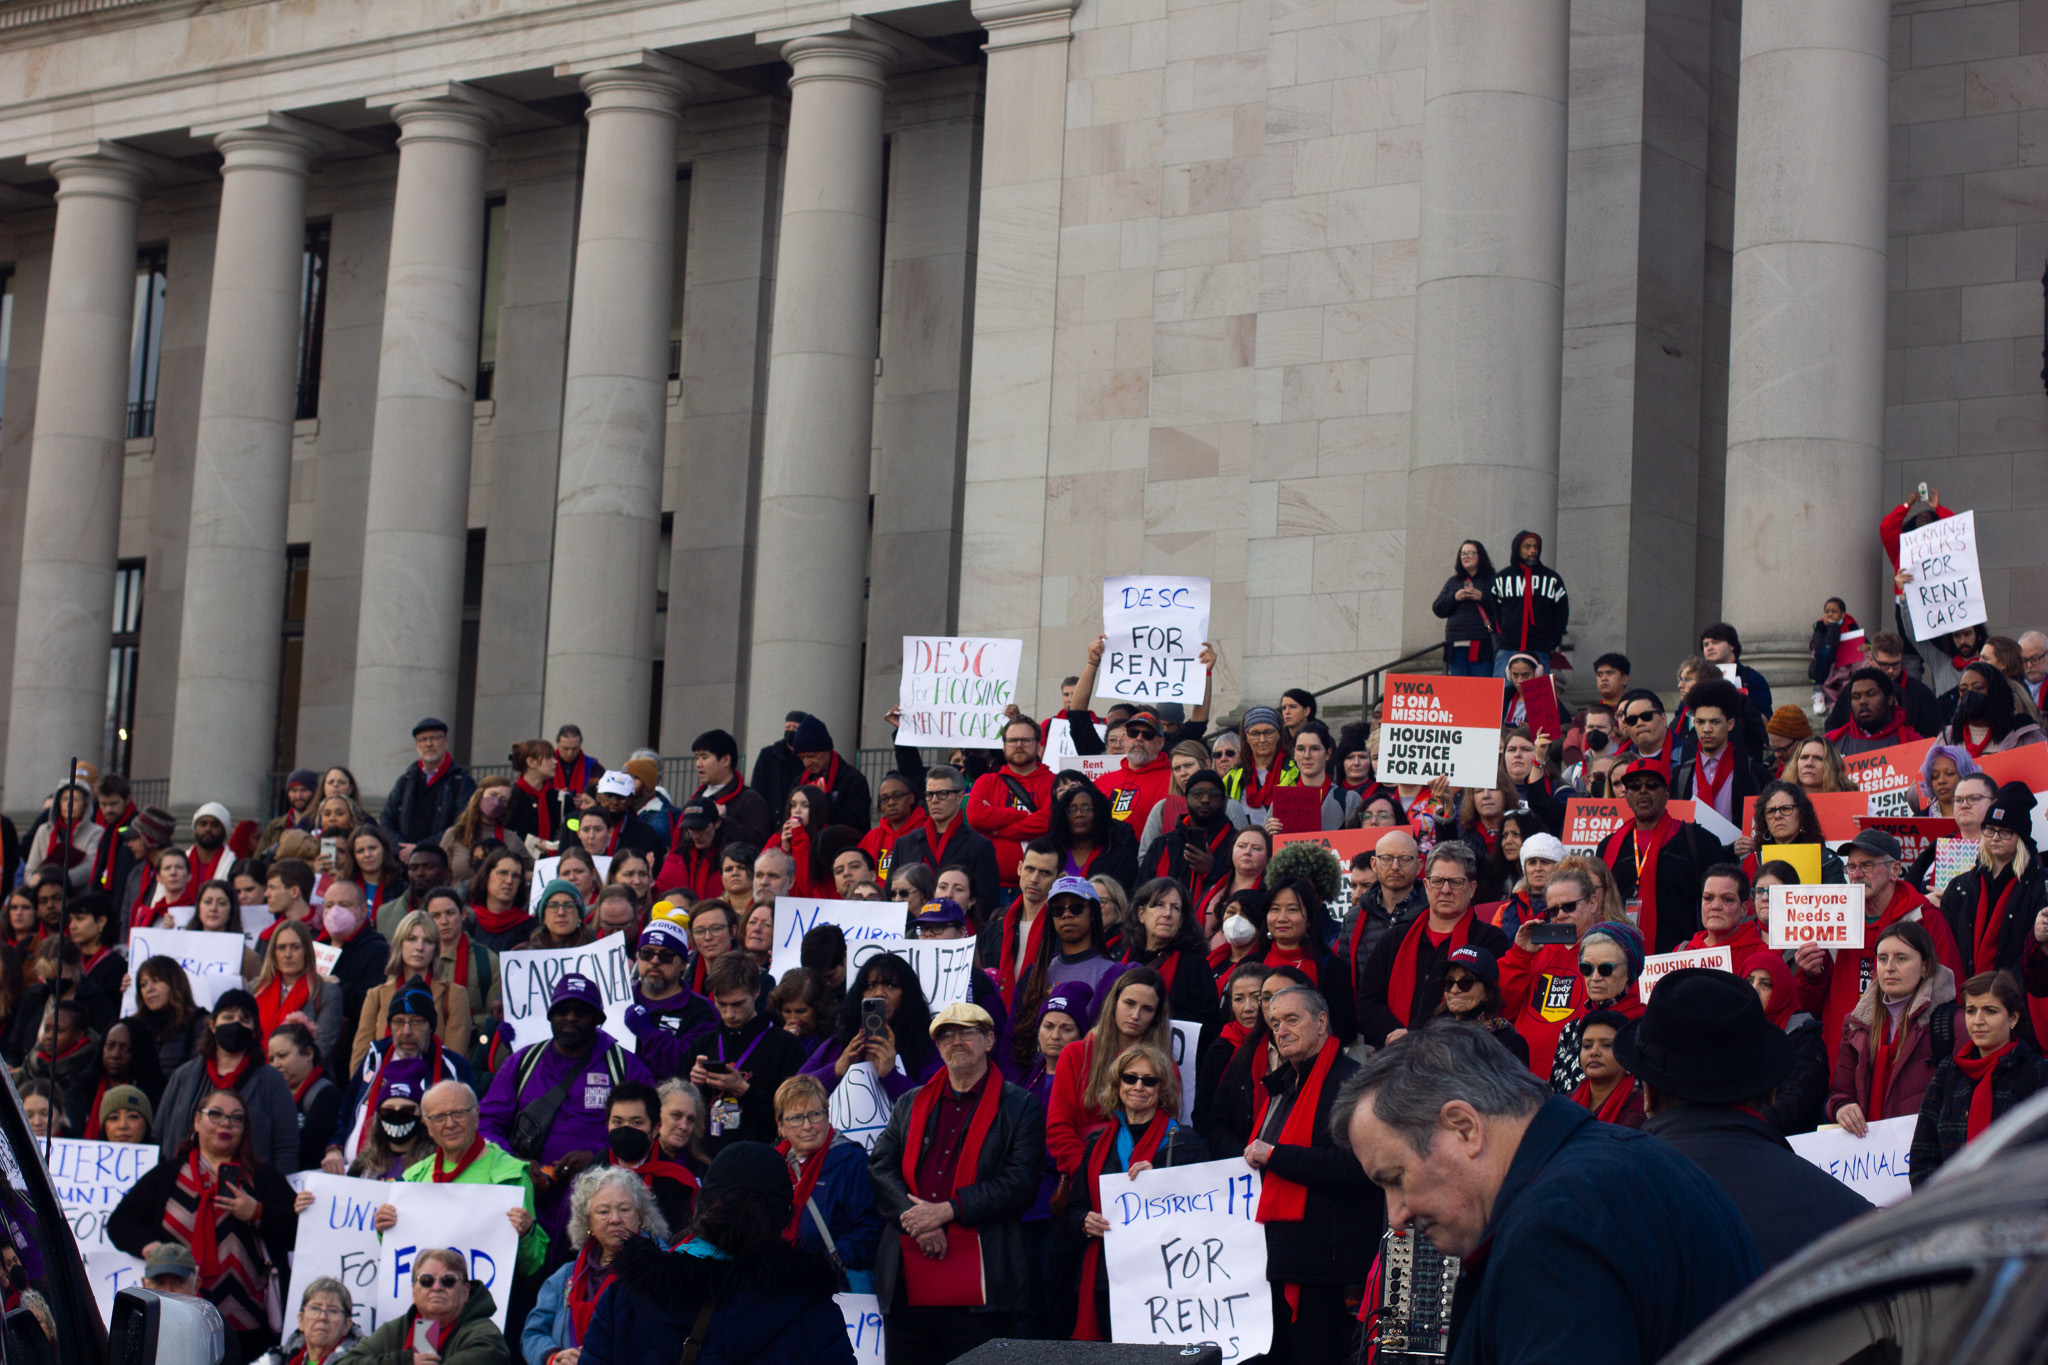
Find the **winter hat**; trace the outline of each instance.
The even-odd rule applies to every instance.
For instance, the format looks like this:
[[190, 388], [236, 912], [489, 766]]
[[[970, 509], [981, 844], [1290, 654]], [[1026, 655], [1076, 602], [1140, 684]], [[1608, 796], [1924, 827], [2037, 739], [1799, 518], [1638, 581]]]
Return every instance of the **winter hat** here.
[[1615, 1057], [1626, 1070], [1659, 1091], [1688, 1102], [1711, 1105], [1735, 1104], [1769, 1092], [1783, 1080], [1794, 1060], [1789, 1036], [1767, 1018], [1755, 989], [1745, 979], [1717, 969], [1691, 968], [1672, 972], [1661, 980], [1641, 1016], [1622, 1025], [1614, 1042]]
[[835, 747], [828, 729], [824, 723], [815, 716], [806, 714], [798, 724], [791, 741], [791, 746], [798, 754], [832, 752]]
[[154, 1123], [153, 1105], [142, 1090], [132, 1085], [117, 1085], [109, 1088], [101, 1099], [98, 1117], [103, 1125], [111, 1114], [125, 1110], [132, 1110], [141, 1114], [146, 1123]]
[[1212, 785], [1220, 791], [1227, 791], [1221, 776], [1212, 769], [1202, 768], [1189, 776], [1183, 787], [1184, 793], [1190, 793], [1197, 785]]
[[210, 816], [217, 819], [222, 825], [224, 830], [232, 829], [234, 822], [227, 807], [220, 802], [210, 801], [197, 807], [193, 816], [194, 821], [200, 818]]
[[402, 1015], [424, 1018], [433, 1026], [438, 1027], [438, 1012], [431, 989], [421, 977], [414, 977], [408, 981], [395, 993], [387, 1010], [387, 1020]]
[[1598, 922], [1585, 931], [1580, 944], [1582, 950], [1586, 942], [1597, 937], [1608, 937], [1623, 950], [1629, 970], [1629, 979], [1632, 984], [1640, 980], [1645, 954], [1644, 940], [1641, 933], [1636, 927], [1625, 922]]
[[788, 1162], [772, 1147], [762, 1142], [742, 1141], [725, 1146], [714, 1158], [701, 1180], [701, 1193], [707, 1199], [727, 1190], [746, 1190], [762, 1196], [775, 1212], [778, 1225], [791, 1219], [794, 1202], [793, 1186]]
[[172, 841], [175, 829], [175, 817], [167, 810], [152, 806], [143, 809], [130, 823], [128, 827], [131, 833], [140, 836], [149, 848], [167, 848]]
[[1811, 723], [1805, 711], [1797, 706], [1788, 704], [1776, 707], [1765, 726], [1769, 734], [1782, 738], [1797, 740], [1809, 737], [1813, 734]]
[[244, 1012], [252, 1022], [260, 1020], [261, 1015], [257, 1000], [250, 991], [240, 988], [231, 988], [220, 993], [213, 1006], [213, 1013], [216, 1018], [224, 1011], [234, 1009]]
[[1248, 709], [1244, 714], [1239, 725], [1239, 732], [1248, 732], [1253, 726], [1264, 723], [1278, 729], [1284, 729], [1283, 723], [1277, 709], [1267, 706], [1255, 706]]
[[2033, 793], [2021, 782], [2008, 782], [2000, 787], [1990, 813], [1983, 822], [1985, 828], [1996, 828], [2013, 833], [2024, 840], [2031, 840], [2032, 816], [2037, 803]]
[[556, 984], [551, 995], [548, 1012], [550, 1016], [565, 1004], [581, 1004], [602, 1017], [604, 1013], [604, 1003], [598, 987], [591, 978], [577, 973], [571, 973], [562, 977]]
[[627, 761], [623, 766], [625, 771], [629, 774], [650, 793], [659, 785], [660, 777], [659, 767], [655, 761], [647, 758], [635, 758]]
[[1047, 1014], [1055, 1012], [1064, 1013], [1074, 1020], [1079, 1029], [1084, 1033], [1091, 1026], [1094, 997], [1093, 987], [1083, 981], [1067, 981], [1056, 986], [1039, 1007], [1035, 1023], [1042, 1023]]
[[586, 909], [581, 892], [575, 884], [557, 876], [546, 884], [537, 900], [537, 906], [544, 909], [552, 897], [559, 892], [566, 893], [572, 897], [577, 912], [580, 916]]
[[640, 932], [636, 946], [641, 947], [655, 946], [671, 950], [681, 957], [688, 957], [689, 943], [686, 929], [667, 919], [656, 918], [651, 920]]
[[290, 772], [286, 780], [286, 787], [301, 787], [318, 792], [320, 785], [320, 775], [308, 768], [296, 768]]
[[1561, 862], [1567, 853], [1559, 838], [1548, 833], [1538, 833], [1523, 840], [1520, 852], [1521, 860], [1525, 863], [1532, 858], [1542, 859], [1554, 862]]

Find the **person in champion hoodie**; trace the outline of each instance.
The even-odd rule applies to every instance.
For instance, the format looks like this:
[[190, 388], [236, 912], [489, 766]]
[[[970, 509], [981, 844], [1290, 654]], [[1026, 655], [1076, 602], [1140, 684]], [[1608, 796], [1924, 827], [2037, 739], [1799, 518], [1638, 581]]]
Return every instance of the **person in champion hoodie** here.
[[1508, 657], [1517, 652], [1530, 653], [1543, 660], [1560, 647], [1569, 619], [1569, 598], [1562, 576], [1541, 561], [1543, 542], [1539, 533], [1523, 529], [1514, 538], [1510, 566], [1495, 573], [1492, 582], [1494, 612], [1495, 676], [1503, 676]]

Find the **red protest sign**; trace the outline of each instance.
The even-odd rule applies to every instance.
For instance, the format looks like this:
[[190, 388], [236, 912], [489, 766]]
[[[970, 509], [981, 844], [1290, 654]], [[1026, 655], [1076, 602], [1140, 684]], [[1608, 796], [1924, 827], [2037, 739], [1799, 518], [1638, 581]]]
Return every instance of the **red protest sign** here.
[[1852, 782], [1870, 798], [1870, 809], [1873, 814], [1888, 816], [1905, 816], [1916, 812], [1919, 807], [1918, 787], [1920, 771], [1928, 752], [1937, 741], [1931, 738], [1844, 757], [1844, 766]]
[[2000, 753], [1983, 755], [1977, 761], [1981, 770], [2001, 784], [2017, 781], [2025, 784], [2031, 792], [2048, 791], [2048, 746], [2030, 745]]
[[1563, 842], [1568, 850], [1596, 847], [1611, 833], [1632, 819], [1632, 814], [1621, 800], [1610, 798], [1571, 797], [1566, 800]]
[[1546, 675], [1532, 678], [1519, 687], [1517, 694], [1526, 712], [1525, 724], [1532, 737], [1547, 734], [1555, 741], [1562, 737], [1563, 731], [1554, 678]]
[[1299, 786], [1279, 787], [1273, 792], [1268, 813], [1279, 820], [1284, 831], [1295, 832], [1321, 831], [1323, 824], [1323, 799], [1320, 790]]
[[1937, 817], [1900, 817], [1866, 816], [1858, 820], [1861, 829], [1876, 829], [1891, 834], [1901, 845], [1903, 859], [1908, 862], [1916, 860], [1939, 839], [1954, 837], [1960, 833], [1956, 820]]
[[[1852, 840], [1859, 829], [1859, 820], [1869, 814], [1870, 797], [1862, 791], [1845, 793], [1808, 793], [1818, 819], [1822, 836], [1828, 842]], [[1746, 832], [1756, 829], [1756, 797], [1748, 797], [1744, 799], [1742, 829]]]
[[1408, 825], [1395, 825], [1308, 833], [1282, 834], [1274, 837], [1272, 842], [1275, 852], [1292, 843], [1314, 843], [1329, 848], [1343, 866], [1348, 866], [1359, 853], [1370, 851], [1384, 835], [1396, 831], [1408, 832]]

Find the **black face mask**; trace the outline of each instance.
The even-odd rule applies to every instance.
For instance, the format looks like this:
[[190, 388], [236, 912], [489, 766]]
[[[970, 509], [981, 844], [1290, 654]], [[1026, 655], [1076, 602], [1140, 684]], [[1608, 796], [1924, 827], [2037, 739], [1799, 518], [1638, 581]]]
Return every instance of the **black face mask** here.
[[607, 1141], [610, 1151], [620, 1164], [636, 1166], [646, 1159], [652, 1149], [652, 1138], [648, 1133], [638, 1128], [629, 1126], [620, 1126], [608, 1130]]
[[1955, 721], [1960, 724], [1988, 724], [1992, 722], [1991, 704], [1986, 694], [1970, 691], [1959, 691], [1955, 713]]
[[388, 1139], [395, 1143], [403, 1143], [409, 1141], [419, 1127], [419, 1120], [416, 1113], [404, 1114], [395, 1119], [380, 1111], [379, 1116], [379, 1125]]
[[246, 1054], [254, 1040], [254, 1033], [249, 1025], [236, 1021], [215, 1025], [214, 1037], [217, 1047], [231, 1054]]

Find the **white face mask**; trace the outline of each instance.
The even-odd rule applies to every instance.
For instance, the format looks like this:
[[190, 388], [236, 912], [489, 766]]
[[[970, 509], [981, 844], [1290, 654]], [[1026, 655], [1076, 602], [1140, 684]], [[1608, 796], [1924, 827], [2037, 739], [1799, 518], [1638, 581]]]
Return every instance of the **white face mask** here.
[[1250, 944], [1257, 936], [1257, 930], [1247, 919], [1240, 915], [1232, 915], [1223, 922], [1222, 931], [1225, 939], [1233, 947], [1241, 948]]

